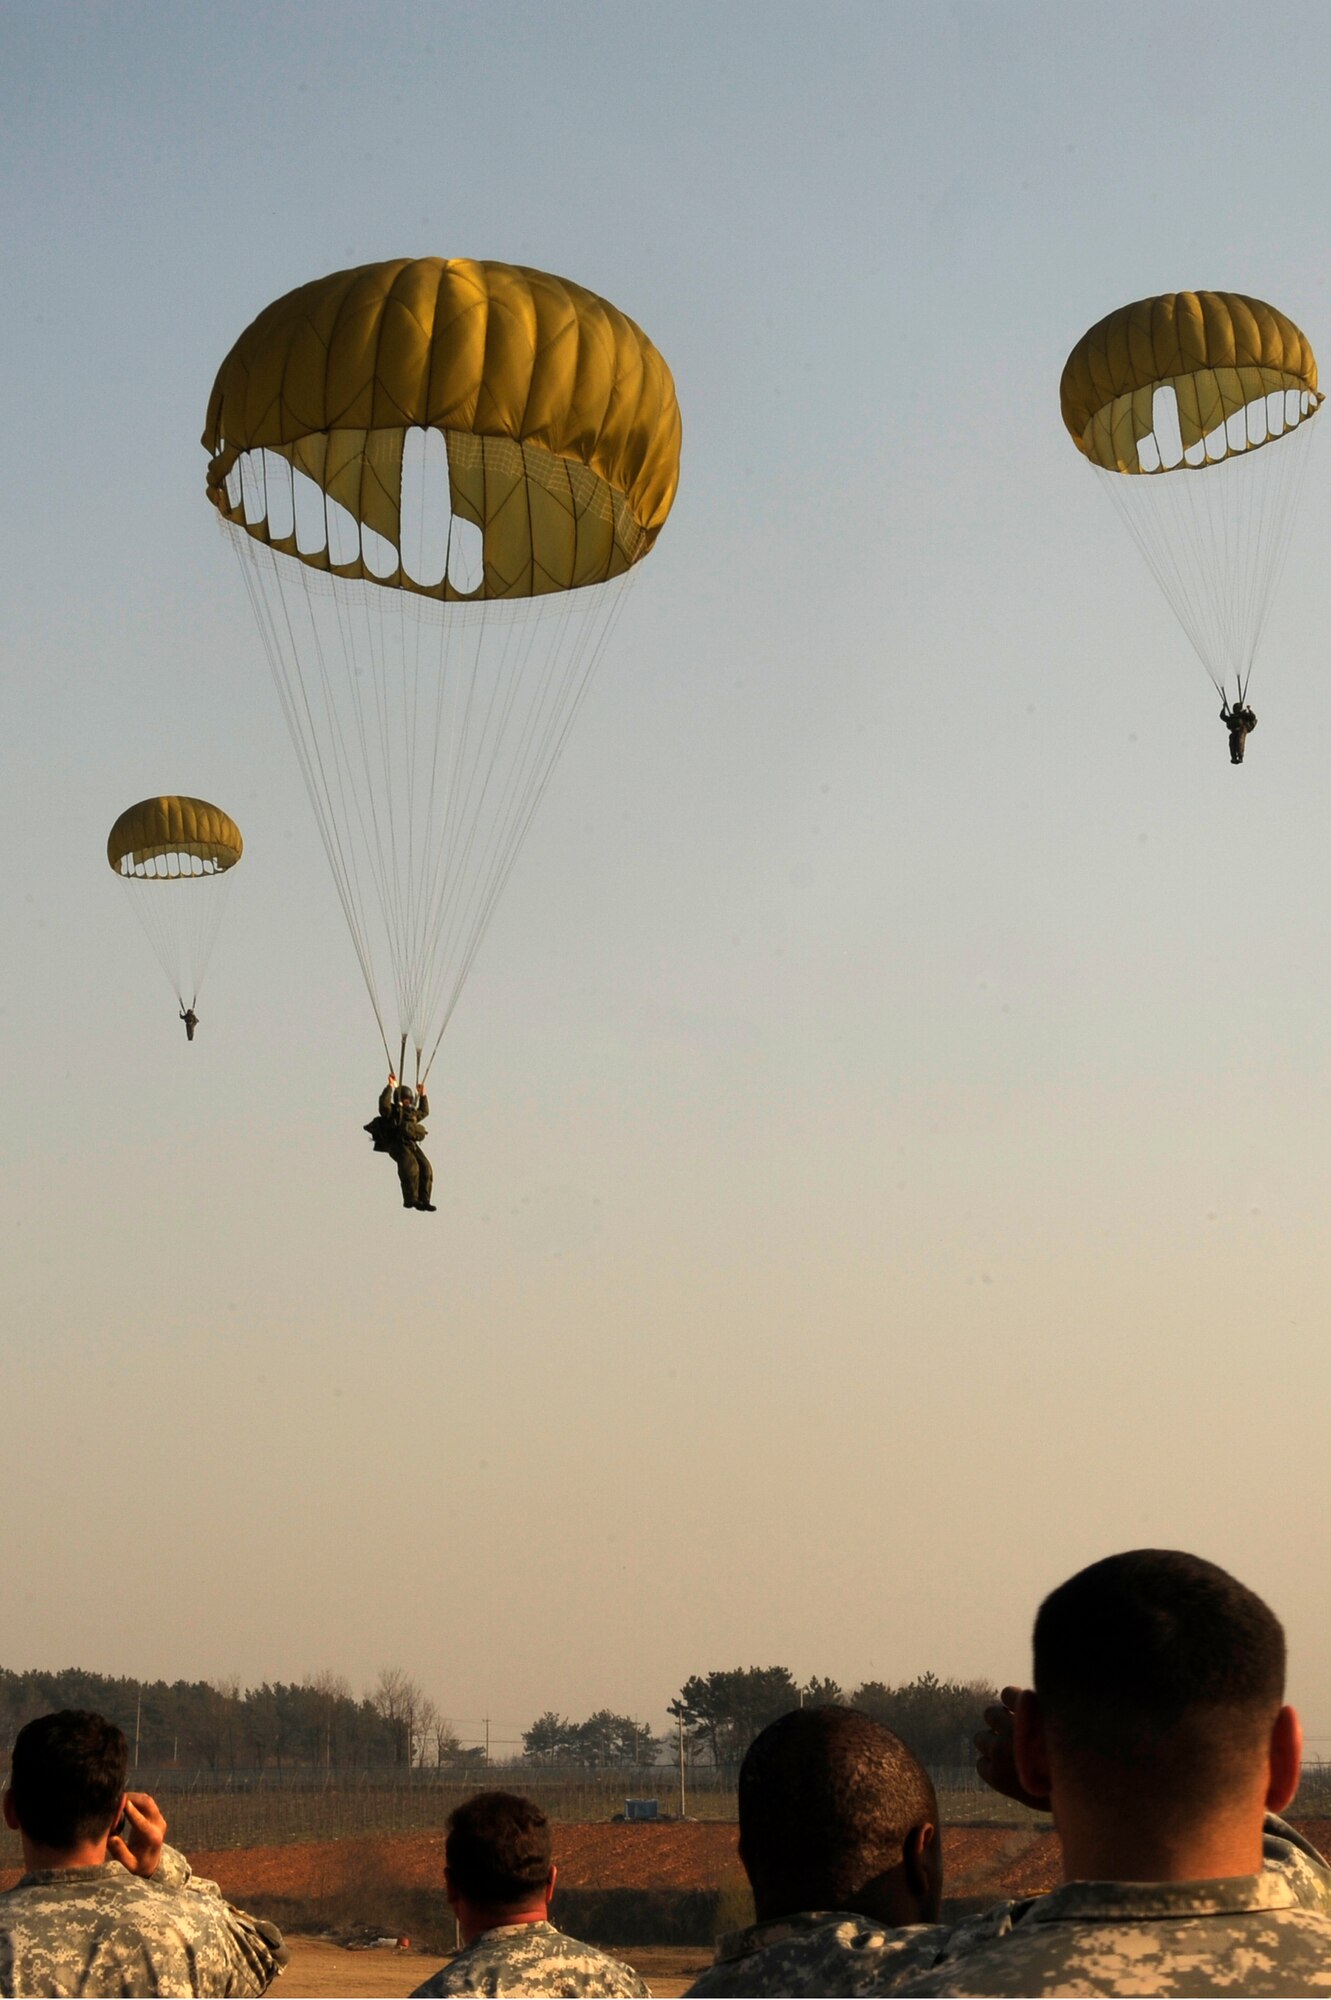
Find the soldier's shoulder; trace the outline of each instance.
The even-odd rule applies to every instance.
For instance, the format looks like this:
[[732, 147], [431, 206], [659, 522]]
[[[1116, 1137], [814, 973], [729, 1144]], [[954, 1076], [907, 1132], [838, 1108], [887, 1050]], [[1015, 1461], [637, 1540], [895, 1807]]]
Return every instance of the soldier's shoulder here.
[[1020, 1996], [1073, 1992], [1086, 1995], [1231, 1993], [1236, 1990], [1234, 1966], [1240, 1959], [1245, 1969], [1241, 1991], [1259, 1995], [1331, 1993], [1331, 1919], [1320, 1912], [1296, 1907], [1210, 1913], [1188, 1920], [1034, 1922], [968, 1953], [944, 1959], [932, 1972], [896, 1979], [884, 1990], [909, 1995]]
[[507, 1926], [482, 1934], [415, 1991], [419, 1996], [506, 1995], [607, 1996], [607, 2000], [643, 2000], [650, 1990], [632, 1968], [597, 1948], [570, 1937], [548, 1923]]
[[761, 1925], [735, 1939], [688, 1991], [699, 1996], [812, 1996], [816, 1995], [855, 1996], [878, 1991], [891, 1979], [934, 1966], [951, 1932], [943, 1925], [885, 1927], [866, 1917], [830, 1912], [820, 1921]]

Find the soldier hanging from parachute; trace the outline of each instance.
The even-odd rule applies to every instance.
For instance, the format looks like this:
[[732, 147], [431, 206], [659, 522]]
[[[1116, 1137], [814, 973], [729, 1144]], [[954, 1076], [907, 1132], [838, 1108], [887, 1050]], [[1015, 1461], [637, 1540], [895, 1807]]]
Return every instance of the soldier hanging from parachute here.
[[121, 881], [178, 1000], [179, 1016], [192, 1043], [199, 1020], [195, 1007], [227, 901], [232, 871], [243, 854], [243, 839], [236, 824], [223, 810], [199, 798], [165, 794], [138, 802], [120, 815], [108, 835], [107, 856], [111, 869]]
[[[405, 1205], [430, 1209], [430, 1167], [419, 1147], [430, 1067], [636, 568], [651, 551], [670, 511], [678, 480], [681, 424], [672, 375], [645, 332], [612, 304], [566, 279], [506, 263], [429, 257], [393, 259], [327, 275], [272, 302], [241, 335], [219, 368], [205, 427], [207, 490], [240, 563], [381, 1038], [391, 1083], [369, 1136], [398, 1162]], [[416, 1092], [396, 1083], [414, 1049]]]
[[429, 1117], [428, 1097], [423, 1087], [417, 1093], [390, 1072], [388, 1082], [380, 1094], [377, 1116], [362, 1128], [370, 1135], [375, 1150], [387, 1152], [396, 1164], [405, 1208], [436, 1213], [436, 1207], [430, 1199], [433, 1179], [432, 1166], [419, 1143], [426, 1135], [424, 1120]]
[[1069, 354], [1060, 387], [1063, 420], [1074, 442], [1111, 496], [1222, 699], [1231, 763], [1240, 764], [1256, 717], [1246, 700], [1251, 669], [1286, 553], [1315, 416], [1322, 402], [1314, 354], [1304, 334], [1282, 311], [1236, 292], [1168, 293], [1121, 307], [1090, 328]]

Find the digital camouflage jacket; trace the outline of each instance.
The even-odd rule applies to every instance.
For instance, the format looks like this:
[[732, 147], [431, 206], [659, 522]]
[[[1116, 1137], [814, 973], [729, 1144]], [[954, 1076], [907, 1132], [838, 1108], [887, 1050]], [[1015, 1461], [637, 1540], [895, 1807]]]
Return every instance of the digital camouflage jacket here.
[[184, 1856], [167, 1845], [152, 1878], [136, 1878], [115, 1860], [88, 1868], [32, 1871], [0, 1896], [0, 1994], [7, 1996], [222, 1996], [263, 1994], [287, 1958], [279, 1930], [226, 1904], [215, 1884], [193, 1876]]
[[415, 1990], [413, 1997], [459, 1995], [622, 1996], [624, 2000], [643, 2000], [651, 1991], [632, 1968], [593, 1947], [566, 1936], [547, 1920], [502, 1926], [483, 1933]]
[[[715, 1962], [689, 1989], [690, 1996], [847, 1995], [913, 1990], [912, 1983], [943, 1961], [968, 1956], [1008, 1934], [1016, 1913], [1030, 1905], [1002, 1902], [953, 1926], [941, 1924], [886, 1928], [863, 1916], [844, 1912], [805, 1912], [758, 1924], [719, 1939]], [[1315, 1848], [1284, 1822], [1268, 1814], [1264, 1831], [1265, 1868], [1288, 1886], [1295, 1904], [1331, 1914], [1331, 1871]]]

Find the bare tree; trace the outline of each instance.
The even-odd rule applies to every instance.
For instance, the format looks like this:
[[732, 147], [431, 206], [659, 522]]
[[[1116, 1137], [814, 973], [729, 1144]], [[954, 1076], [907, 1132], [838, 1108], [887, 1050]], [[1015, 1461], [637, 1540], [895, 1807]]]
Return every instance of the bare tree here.
[[311, 1706], [319, 1741], [315, 1746], [315, 1759], [324, 1769], [326, 1782], [331, 1782], [331, 1774], [338, 1764], [338, 1736], [337, 1725], [340, 1706], [352, 1700], [350, 1685], [343, 1677], [327, 1669], [307, 1677], [304, 1686], [312, 1698]]
[[387, 1668], [381, 1670], [370, 1697], [373, 1707], [389, 1728], [394, 1764], [411, 1768], [418, 1719], [424, 1699], [418, 1684], [401, 1668]]

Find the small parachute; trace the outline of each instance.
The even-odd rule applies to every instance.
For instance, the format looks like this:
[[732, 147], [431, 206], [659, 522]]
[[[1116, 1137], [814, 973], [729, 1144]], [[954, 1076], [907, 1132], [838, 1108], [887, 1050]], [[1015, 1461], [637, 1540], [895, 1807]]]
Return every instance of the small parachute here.
[[391, 1070], [402, 1073], [409, 1042], [423, 1081], [607, 640], [634, 566], [650, 552], [675, 498], [681, 423], [670, 369], [640, 327], [607, 301], [563, 278], [501, 262], [403, 257], [331, 274], [276, 300], [242, 333], [217, 373], [204, 432], [208, 495], [237, 554]]
[[107, 841], [107, 859], [114, 873], [127, 885], [135, 911], [179, 1002], [189, 1039], [193, 1038], [195, 1004], [214, 946], [229, 893], [230, 876], [243, 851], [243, 839], [233, 820], [213, 804], [190, 797], [164, 795], [140, 801], [117, 817]]
[[1137, 301], [1108, 315], [1082, 337], [1065, 362], [1060, 388], [1063, 420], [1076, 445], [1101, 478], [1226, 706], [1242, 706], [1259, 641], [1283, 563], [1305, 469], [1312, 419], [1322, 402], [1312, 348], [1297, 326], [1273, 306], [1235, 293], [1180, 292]]

